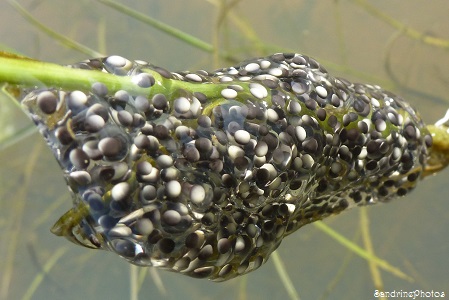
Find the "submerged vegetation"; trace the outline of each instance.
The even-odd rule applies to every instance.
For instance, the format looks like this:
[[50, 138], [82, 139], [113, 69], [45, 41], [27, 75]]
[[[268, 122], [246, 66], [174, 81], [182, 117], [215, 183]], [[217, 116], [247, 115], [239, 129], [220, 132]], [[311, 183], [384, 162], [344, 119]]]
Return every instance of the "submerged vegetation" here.
[[[249, 40], [254, 48], [250, 51], [251, 56], [285, 50], [279, 47], [266, 44], [259, 38], [251, 26], [247, 25], [241, 17], [235, 15], [233, 9], [241, 1], [229, 1], [213, 2], [218, 8], [217, 28], [213, 40], [213, 44], [209, 44], [161, 22], [147, 17], [116, 2], [103, 0], [102, 4], [113, 8], [168, 34], [173, 36], [183, 44], [195, 47], [202, 51], [213, 54], [216, 67], [225, 62], [233, 63], [243, 56], [249, 57], [246, 50], [242, 49], [242, 53], [237, 55], [231, 48], [228, 52], [222, 45], [230, 43], [220, 39], [221, 34], [226, 33], [226, 24], [231, 23], [240, 28], [245, 40]], [[59, 87], [66, 89], [90, 89], [92, 80], [107, 83], [109, 91], [125, 90], [133, 94], [146, 93], [146, 87], [136, 89], [135, 83], [125, 77], [119, 78], [100, 73], [101, 78], [91, 78], [87, 71], [72, 69], [68, 72], [62, 71], [62, 67], [51, 64], [45, 64], [19, 57], [1, 57], [2, 72], [0, 74], [2, 81], [19, 84], [29, 80], [28, 84]], [[378, 269], [380, 267], [405, 280], [413, 280], [414, 276], [407, 275], [387, 262], [378, 258], [374, 253], [376, 247], [372, 245], [368, 228], [368, 218], [364, 210], [361, 214], [361, 225], [364, 244], [363, 248], [357, 245], [357, 238], [352, 242], [323, 223], [316, 223], [317, 228], [328, 234], [351, 251], [365, 258], [370, 265], [370, 270], [373, 280], [373, 286], [382, 290], [382, 278]], [[26, 209], [25, 202], [27, 197], [27, 186], [32, 182], [31, 173], [37, 157], [44, 149], [36, 148], [28, 158], [27, 167], [21, 188], [15, 198], [16, 205], [14, 214], [19, 223]], [[58, 264], [57, 260], [63, 261], [68, 252], [65, 248], [61, 248], [39, 268], [41, 270], [31, 282], [23, 298], [30, 298], [43, 280], [51, 276], [51, 268]], [[95, 51], [59, 35], [35, 19], [15, 1], [9, 2], [28, 19], [67, 46], [77, 49], [93, 57], [103, 51]], [[283, 283], [292, 299], [299, 298], [298, 293], [303, 287], [295, 280], [290, 279], [277, 254], [274, 260]], [[7, 151], [6, 146], [12, 147], [27, 138], [32, 130], [27, 128], [13, 131], [2, 136], [2, 144], [3, 151]], [[139, 269], [131, 268], [130, 284], [132, 297], [136, 297], [145, 279], [147, 269]], [[9, 262], [5, 262], [2, 267], [5, 271], [2, 276], [2, 296], [7, 297], [9, 285], [14, 275], [14, 266]], [[8, 256], [8, 261], [13, 261], [18, 234], [22, 229], [18, 225], [14, 231], [6, 232], [5, 238], [12, 237], [9, 248], [6, 252]], [[410, 38], [417, 38], [436, 47], [444, 47], [444, 40], [434, 38], [428, 40], [424, 34], [416, 34], [417, 30], [404, 30]], [[361, 1], [353, 1], [364, 7], [367, 11], [398, 28], [398, 22], [393, 23], [381, 12]], [[54, 204], [48, 204], [48, 211], [41, 218], [50, 219], [56, 218], [51, 211], [60, 205], [61, 201], [46, 199]], [[390, 80], [377, 80], [388, 87], [397, 87], [401, 85], [393, 75]], [[337, 276], [330, 282], [328, 291], [321, 291], [325, 294], [330, 293], [341, 277]], [[42, 65], [48, 73], [50, 78], [42, 78], [37, 82], [33, 81], [42, 74]], [[155, 81], [164, 80], [162, 73], [151, 73]], [[245, 297], [244, 286], [247, 279], [243, 279], [241, 288], [240, 297]], [[180, 87], [188, 91], [190, 87], [188, 82], [180, 82]], [[372, 77], [357, 73], [361, 77], [372, 82], [376, 82]], [[386, 70], [392, 75], [390, 61], [386, 59]], [[159, 288], [160, 292], [164, 293], [163, 285], [171, 286], [165, 281]], [[213, 85], [208, 91], [201, 91], [205, 94], [214, 93]], [[279, 257], [284, 260], [284, 265], [289, 263], [290, 257]], [[216, 103], [208, 109], [209, 113], [221, 103]], [[344, 277], [346, 265], [343, 261], [341, 273]], [[223, 94], [224, 89], [221, 88], [214, 91]], [[61, 76], [54, 75], [61, 69]], [[249, 87], [246, 96], [250, 95]], [[338, 13], [338, 5], [334, 8]], [[3, 209], [8, 208], [2, 203]], [[341, 70], [348, 70], [345, 66]], [[19, 91], [8, 90], [13, 93]], [[333, 68], [337, 65], [330, 64]], [[8, 98], [8, 103], [13, 103]], [[441, 43], [431, 42], [435, 40]], [[299, 253], [302, 249], [296, 249]], [[67, 196], [64, 201], [68, 202]], [[34, 64], [39, 67], [34, 68]], [[34, 69], [37, 73], [33, 74]]]

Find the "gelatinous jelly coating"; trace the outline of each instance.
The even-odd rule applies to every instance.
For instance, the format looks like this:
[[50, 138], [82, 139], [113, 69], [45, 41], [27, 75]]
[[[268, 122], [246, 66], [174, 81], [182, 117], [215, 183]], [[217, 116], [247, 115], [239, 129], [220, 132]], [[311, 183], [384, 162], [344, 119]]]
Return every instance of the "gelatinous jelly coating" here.
[[[88, 247], [111, 250], [137, 265], [159, 267], [191, 276], [221, 281], [252, 271], [264, 263], [285, 237], [304, 225], [355, 206], [387, 201], [397, 196], [402, 196], [413, 189], [425, 166], [431, 138], [416, 112], [403, 100], [377, 86], [353, 83], [330, 76], [322, 66], [311, 58], [298, 54], [274, 54], [210, 73], [205, 71], [172, 73], [142, 61], [131, 61], [119, 56], [95, 59], [71, 66], [75, 68], [99, 70], [122, 76], [131, 76], [136, 85], [151, 89], [150, 95], [133, 95], [125, 91], [109, 93], [104, 83], [94, 83], [90, 91], [64, 91], [53, 88], [24, 91], [22, 103], [47, 140], [65, 173], [66, 179], [74, 197], [74, 207], [55, 226], [54, 231]], [[176, 83], [183, 82], [182, 89]]]

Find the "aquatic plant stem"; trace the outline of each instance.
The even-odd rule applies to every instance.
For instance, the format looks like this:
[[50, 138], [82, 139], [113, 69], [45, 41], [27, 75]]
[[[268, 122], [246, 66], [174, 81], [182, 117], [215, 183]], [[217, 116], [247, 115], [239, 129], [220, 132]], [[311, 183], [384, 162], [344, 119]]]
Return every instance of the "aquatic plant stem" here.
[[[142, 68], [155, 79], [156, 84], [149, 88], [142, 88], [133, 82], [132, 76], [119, 76], [95, 70], [76, 69], [51, 63], [43, 62], [3, 52], [0, 52], [0, 82], [3, 82], [24, 87], [48, 87], [59, 88], [69, 90], [77, 90], [90, 91], [94, 82], [102, 82], [108, 89], [109, 93], [113, 93], [120, 90], [125, 90], [132, 95], [142, 95], [151, 96], [158, 93], [162, 93], [166, 95], [171, 95], [181, 90], [192, 91], [203, 93], [211, 101], [204, 113], [209, 113], [212, 108], [218, 103], [224, 99], [220, 92], [228, 85], [225, 83], [197, 83], [182, 81], [174, 79], [168, 79], [162, 76], [157, 72], [149, 68]], [[245, 93], [250, 94], [249, 83], [242, 82], [238, 84], [243, 88], [242, 95]]]
[[197, 48], [207, 52], [213, 52], [213, 46], [193, 36], [179, 30], [175, 28], [164, 23], [154, 19], [145, 14], [139, 12], [117, 2], [109, 0], [100, 0], [98, 1], [106, 5], [132, 17], [135, 19], [147, 24], [151, 26], [164, 32], [165, 33], [185, 42]]
[[[354, 253], [350, 251], [347, 251], [346, 254], [341, 263], [340, 266], [330, 282], [329, 282], [319, 300], [328, 300], [338, 285], [340, 281], [344, 278], [345, 273], [347, 272], [350, 265], [351, 260], [353, 259]], [[360, 232], [357, 232], [351, 240], [355, 243], [355, 242], [360, 234]]]
[[36, 276], [28, 288], [23, 297], [22, 300], [25, 300], [32, 299], [35, 292], [46, 276], [52, 268], [65, 253], [67, 252], [68, 248], [64, 247], [60, 247], [62, 248], [59, 248], [50, 256], [48, 260], [45, 264], [42, 271]]
[[[5, 53], [0, 53], [0, 82], [4, 82], [27, 87], [52, 87], [65, 89], [90, 90], [93, 83], [100, 82], [104, 84], [110, 92], [115, 92], [119, 90], [125, 90], [131, 94], [149, 95], [151, 88], [142, 88], [132, 82], [132, 78], [128, 76], [118, 76], [94, 70], [89, 70], [75, 69], [51, 63], [43, 62], [38, 61]], [[158, 73], [153, 71], [152, 74], [158, 82], [165, 83], [162, 85], [156, 85], [151, 87], [152, 93], [165, 92], [167, 86], [170, 86], [169, 80], [163, 78]], [[182, 86], [187, 88], [188, 83], [183, 82]]]
[[59, 42], [69, 48], [74, 49], [91, 57], [105, 56], [104, 55], [92, 49], [73, 40], [68, 38], [64, 35], [58, 33], [50, 28], [46, 26], [36, 19], [25, 9], [17, 2], [13, 0], [8, 0], [9, 4], [15, 8], [17, 12], [18, 12], [29, 22], [43, 32], [55, 40]]
[[289, 295], [290, 299], [295, 300], [300, 300], [300, 297], [286, 270], [285, 266], [279, 255], [277, 251], [274, 251], [271, 256], [272, 259], [277, 272], [286, 290]]
[[[360, 212], [360, 223], [361, 225], [363, 242], [366, 250], [370, 255], [375, 255], [374, 251], [374, 247], [371, 238], [369, 228], [370, 228], [369, 224], [369, 220], [368, 213], [366, 207], [361, 207]], [[378, 267], [372, 260], [369, 260], [368, 263], [373, 282], [375, 289], [383, 291], [384, 289], [383, 281]]]
[[359, 256], [375, 264], [379, 267], [391, 273], [398, 277], [406, 280], [413, 283], [413, 278], [407, 275], [397, 268], [392, 266], [385, 260], [381, 259], [355, 244], [339, 233], [331, 228], [321, 221], [317, 221], [312, 224], [323, 232], [330, 236], [348, 249], [352, 251]]
[[4, 259], [6, 263], [2, 268], [2, 276], [0, 286], [0, 299], [9, 299], [9, 290], [11, 281], [13, 276], [15, 259], [18, 242], [18, 238], [22, 229], [22, 219], [27, 201], [26, 202], [26, 197], [29, 185], [32, 179], [32, 173], [41, 151], [42, 143], [39, 143], [34, 146], [26, 163], [27, 167], [28, 166], [23, 175], [23, 182], [20, 189], [17, 190], [17, 194], [12, 197], [16, 200], [16, 208], [12, 218], [10, 236], [4, 239], [8, 241], [7, 253]]
[[90, 90], [93, 83], [97, 82], [101, 82], [107, 86], [110, 91], [114, 91], [122, 89], [126, 90], [131, 93], [145, 94], [149, 92], [149, 88], [141, 88], [132, 82], [130, 77], [121, 77], [97, 71], [93, 71], [70, 68], [51, 63], [42, 62], [25, 58], [13, 56], [8, 56], [8, 54], [2, 53], [0, 59], [0, 81], [12, 84], [31, 87], [55, 87], [67, 89], [81, 89]]
[[379, 19], [383, 21], [394, 28], [400, 31], [405, 35], [413, 39], [420, 41], [425, 44], [445, 49], [449, 49], [449, 40], [440, 38], [423, 33], [400, 22], [388, 15], [379, 10], [374, 6], [369, 3], [365, 0], [351, 0], [364, 9], [370, 14]]

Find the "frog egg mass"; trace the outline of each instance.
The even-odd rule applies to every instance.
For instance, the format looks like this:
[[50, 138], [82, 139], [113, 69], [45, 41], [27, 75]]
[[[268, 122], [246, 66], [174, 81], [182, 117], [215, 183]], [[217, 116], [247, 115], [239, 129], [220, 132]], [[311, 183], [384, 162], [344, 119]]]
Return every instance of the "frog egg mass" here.
[[253, 271], [265, 263], [284, 238], [306, 224], [337, 214], [351, 207], [387, 201], [410, 192], [432, 163], [432, 136], [416, 111], [401, 98], [375, 85], [359, 84], [333, 77], [315, 60], [305, 55], [278, 53], [271, 56], [249, 60], [238, 65], [213, 72], [171, 72], [143, 61], [133, 61], [117, 56], [89, 60], [68, 67], [130, 77], [136, 86], [147, 89], [149, 93], [137, 94], [126, 90], [110, 91], [105, 83], [93, 81], [90, 89], [22, 88], [17, 97], [48, 143], [63, 170], [66, 181], [73, 196], [73, 207], [53, 226], [53, 232], [83, 246], [111, 251], [139, 266], [152, 266], [194, 277], [222, 281]]

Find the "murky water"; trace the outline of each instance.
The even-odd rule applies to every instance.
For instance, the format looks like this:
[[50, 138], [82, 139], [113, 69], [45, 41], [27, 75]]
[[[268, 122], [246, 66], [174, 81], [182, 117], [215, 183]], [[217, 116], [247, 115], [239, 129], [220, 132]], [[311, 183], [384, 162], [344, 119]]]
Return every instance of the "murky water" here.
[[[371, 15], [354, 1], [266, 1], [249, 0], [238, 2], [227, 14], [219, 27], [218, 46], [222, 55], [229, 54], [238, 60], [279, 51], [301, 52], [315, 57], [333, 73], [354, 80], [380, 84], [407, 98], [430, 124], [440, 117], [449, 106], [449, 58], [448, 51], [399, 34], [398, 30]], [[130, 265], [114, 254], [81, 248], [51, 234], [48, 229], [72, 204], [57, 164], [37, 132], [0, 152], [0, 298], [21, 299], [38, 279], [43, 280], [31, 297], [35, 299], [94, 299], [125, 299], [130, 297]], [[447, 233], [449, 227], [447, 171], [421, 183], [414, 193], [392, 203], [369, 208], [371, 234], [376, 254], [414, 279], [412, 283], [381, 270], [384, 286], [387, 291], [444, 291], [449, 294], [449, 239]], [[118, 54], [134, 59], [144, 59], [171, 70], [196, 69], [212, 69], [229, 64], [223, 60], [217, 62], [212, 55], [158, 31], [95, 1], [42, 0], [38, 1], [20, 1], [37, 19], [58, 32], [105, 54]], [[326, 298], [331, 299], [372, 299], [375, 287], [366, 261], [358, 257], [310, 224], [284, 240], [278, 251], [294, 284], [302, 299]], [[150, 275], [146, 275], [139, 295], [140, 299], [166, 298], [219, 299], [284, 299], [289, 297], [270, 260], [264, 267], [244, 277], [218, 284], [161, 271], [157, 272], [165, 288], [165, 293], [161, 292]], [[63, 47], [24, 20], [7, 2], [0, 2], [0, 40], [3, 45], [33, 58], [65, 64], [85, 59], [86, 55]], [[211, 43], [217, 30], [220, 11], [213, 1], [145, 1], [129, 0], [122, 3]], [[446, 0], [427, 2], [414, 0], [396, 2], [368, 1], [385, 14], [422, 33], [449, 40], [448, 4]], [[361, 245], [359, 210], [354, 210], [329, 219], [325, 223]], [[0, 136], [29, 124], [27, 117], [3, 97], [0, 101]], [[65, 250], [63, 255], [49, 271], [45, 271], [49, 261]]]

